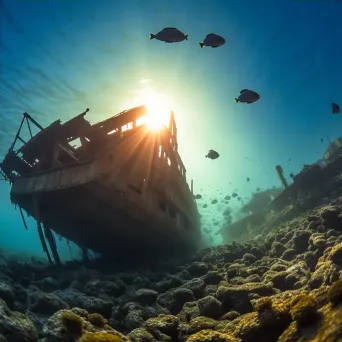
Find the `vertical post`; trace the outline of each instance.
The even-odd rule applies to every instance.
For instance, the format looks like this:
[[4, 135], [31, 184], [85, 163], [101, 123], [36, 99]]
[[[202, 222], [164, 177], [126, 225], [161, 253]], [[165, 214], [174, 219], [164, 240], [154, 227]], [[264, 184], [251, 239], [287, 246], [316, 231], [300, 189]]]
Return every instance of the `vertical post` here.
[[50, 228], [44, 223], [43, 224], [45, 237], [49, 244], [52, 255], [56, 264], [59, 266], [61, 265], [61, 261], [58, 254], [56, 242], [54, 237], [52, 233]]
[[286, 188], [288, 187], [288, 184], [283, 174], [283, 170], [281, 166], [279, 165], [277, 165], [276, 168], [276, 170], [280, 179], [281, 182], [285, 189]]
[[59, 146], [60, 145], [56, 144], [54, 146], [53, 158], [52, 163], [52, 167], [54, 168], [57, 164], [58, 166], [59, 161], [58, 161], [60, 149], [59, 150]]
[[28, 230], [28, 228], [23, 214], [22, 209], [19, 205], [19, 209], [23, 223], [26, 230]]
[[37, 229], [38, 233], [43, 249], [46, 254], [50, 264], [53, 265], [53, 263], [48, 249], [47, 246], [43, 232], [42, 225], [41, 227], [40, 214], [38, 204], [38, 202], [35, 196], [33, 194], [33, 203], [36, 211], [36, 215]]
[[25, 118], [25, 113], [20, 124], [20, 126], [18, 130], [14, 140], [10, 148], [10, 151], [13, 151], [15, 144], [20, 134], [22, 126], [24, 122]]
[[32, 132], [29, 121], [29, 120], [25, 115], [26, 120], [30, 135], [31, 139], [33, 137]]

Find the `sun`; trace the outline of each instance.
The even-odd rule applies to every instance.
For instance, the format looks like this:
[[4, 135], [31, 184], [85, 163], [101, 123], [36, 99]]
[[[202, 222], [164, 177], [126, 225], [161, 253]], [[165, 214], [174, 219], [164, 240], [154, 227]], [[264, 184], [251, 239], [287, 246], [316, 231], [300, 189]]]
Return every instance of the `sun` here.
[[132, 107], [136, 106], [145, 105], [146, 109], [146, 114], [139, 119], [139, 125], [144, 123], [149, 130], [160, 130], [165, 127], [168, 127], [171, 113], [171, 108], [170, 101], [169, 97], [165, 94], [156, 91], [151, 87], [145, 84], [143, 88], [136, 91], [136, 96], [130, 99], [128, 107]]
[[165, 126], [167, 127], [169, 123], [171, 109], [170, 109], [165, 101], [160, 97], [154, 97], [149, 99], [144, 103], [147, 109], [145, 120], [147, 127], [151, 130], [160, 130]]
[[149, 130], [159, 130], [166, 126], [168, 128], [170, 118], [171, 110], [167, 96], [164, 94], [159, 93], [150, 88], [145, 88], [143, 92], [140, 95], [141, 101], [146, 107], [146, 114], [144, 118], [144, 122]]

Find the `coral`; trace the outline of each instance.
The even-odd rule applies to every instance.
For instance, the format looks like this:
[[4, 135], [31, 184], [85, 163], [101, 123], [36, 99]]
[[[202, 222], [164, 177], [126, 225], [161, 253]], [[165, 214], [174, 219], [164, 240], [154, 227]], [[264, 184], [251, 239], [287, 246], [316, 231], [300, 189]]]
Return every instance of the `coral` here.
[[239, 315], [241, 314], [236, 311], [230, 311], [228, 312], [221, 317], [220, 320], [232, 321], [238, 317], [241, 316]]
[[152, 334], [147, 331], [146, 329], [142, 328], [139, 328], [132, 330], [128, 335], [129, 340], [133, 342], [148, 342], [155, 341], [155, 340]]
[[207, 296], [198, 300], [198, 305], [201, 317], [202, 316], [203, 316], [215, 319], [219, 318], [222, 314], [222, 311], [221, 304], [217, 299], [212, 296]]
[[185, 303], [195, 301], [196, 299], [193, 292], [190, 289], [186, 288], [180, 288], [176, 289], [173, 289], [166, 292], [158, 296], [158, 303], [163, 306], [167, 308], [172, 314], [178, 314], [182, 309]]
[[250, 301], [249, 295], [254, 294], [261, 296], [266, 296], [271, 295], [276, 293], [276, 290], [270, 285], [266, 285], [262, 283], [250, 283], [248, 284], [244, 284], [240, 286], [228, 287], [223, 286], [219, 286], [217, 291], [216, 296], [222, 303], [223, 307], [226, 311], [236, 310], [241, 313], [246, 313], [251, 311], [252, 307]]
[[88, 320], [92, 325], [96, 327], [101, 328], [105, 327], [108, 323], [107, 319], [104, 318], [101, 314], [93, 313], [88, 315]]
[[21, 313], [9, 310], [7, 305], [4, 300], [0, 299], [0, 335], [2, 334], [7, 339], [4, 341], [13, 342], [19, 341], [22, 342], [37, 342], [37, 333], [32, 321], [28, 317]]
[[265, 310], [271, 310], [272, 308], [272, 299], [269, 297], [264, 297], [260, 299], [255, 303], [254, 307], [257, 312], [263, 312]]
[[63, 310], [61, 313], [61, 321], [66, 330], [67, 330], [68, 334], [75, 336], [79, 336], [82, 334], [83, 330], [84, 322], [82, 318], [76, 314], [69, 310]]
[[328, 292], [328, 300], [335, 306], [342, 303], [342, 280], [338, 280], [332, 284]]
[[228, 334], [219, 332], [212, 330], [203, 330], [191, 336], [190, 337], [187, 341], [188, 342], [238, 342], [239, 340], [233, 336]]
[[147, 304], [145, 305], [154, 304], [156, 301], [158, 296], [158, 292], [155, 291], [150, 289], [139, 289], [136, 293], [136, 301], [142, 304]]
[[179, 323], [179, 318], [175, 316], [169, 315], [164, 315], [162, 314], [155, 318], [148, 319], [145, 323], [145, 328], [149, 331], [153, 333], [157, 331], [159, 331], [164, 334], [170, 336], [172, 336], [176, 334]]
[[103, 332], [99, 332], [91, 333], [88, 332], [84, 334], [81, 337], [78, 341], [79, 342], [123, 342], [123, 339], [119, 336], [115, 334]]
[[199, 316], [190, 321], [189, 325], [188, 326], [188, 330], [189, 334], [193, 334], [199, 331], [207, 329], [215, 329], [215, 328], [217, 325], [217, 321], [213, 319], [201, 316]]
[[309, 328], [305, 326], [298, 325], [296, 322], [292, 322], [290, 326], [285, 330], [279, 338], [278, 342], [302, 342], [306, 341], [317, 342], [332, 342], [339, 341], [341, 334], [342, 328], [341, 324], [342, 320], [342, 312], [341, 308], [334, 308], [329, 304], [320, 309], [319, 314], [321, 319], [318, 321], [313, 321]]
[[306, 325], [304, 324], [310, 323], [317, 318], [317, 314], [318, 304], [314, 296], [309, 294], [303, 294], [295, 298], [292, 302], [292, 306], [290, 310], [291, 318], [299, 324]]
[[341, 211], [342, 210], [338, 207], [329, 205], [322, 208], [319, 212], [319, 213], [324, 220], [329, 221], [333, 220], [337, 218]]

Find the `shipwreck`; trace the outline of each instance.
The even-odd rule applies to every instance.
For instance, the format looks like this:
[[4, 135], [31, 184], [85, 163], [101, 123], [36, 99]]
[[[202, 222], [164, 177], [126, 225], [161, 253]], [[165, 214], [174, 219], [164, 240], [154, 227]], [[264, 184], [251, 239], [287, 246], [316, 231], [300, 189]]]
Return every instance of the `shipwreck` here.
[[[178, 254], [196, 249], [201, 239], [200, 219], [193, 193], [193, 182], [187, 183], [186, 170], [178, 152], [177, 129], [174, 114], [171, 110], [168, 124], [159, 129], [149, 129], [144, 119], [149, 114], [145, 105], [124, 111], [101, 122], [91, 124], [85, 118], [89, 109], [63, 124], [59, 119], [44, 129], [29, 113], [24, 113], [20, 126], [13, 142], [0, 165], [2, 175], [11, 185], [10, 200], [18, 207], [26, 229], [27, 227], [23, 211], [36, 220], [38, 232], [43, 248], [51, 262], [60, 263], [53, 231], [59, 235], [74, 242], [83, 250], [92, 250], [108, 256], [123, 256], [130, 253], [142, 258], [146, 254], [158, 255], [162, 253]], [[30, 137], [26, 142], [21, 135], [24, 125], [28, 127]], [[33, 134], [32, 125], [37, 126], [38, 134]]]
[[[280, 211], [290, 205], [299, 205], [305, 209], [306, 204], [310, 207], [319, 204], [324, 197], [333, 195], [342, 194], [341, 180], [342, 182], [342, 155], [338, 153], [334, 158], [326, 159], [321, 162], [317, 162], [310, 165], [304, 165], [302, 170], [297, 174], [291, 176], [293, 182], [289, 184], [285, 179], [282, 168], [279, 164], [276, 168], [277, 172], [284, 189], [271, 203], [271, 210]], [[330, 153], [327, 157], [331, 157]]]

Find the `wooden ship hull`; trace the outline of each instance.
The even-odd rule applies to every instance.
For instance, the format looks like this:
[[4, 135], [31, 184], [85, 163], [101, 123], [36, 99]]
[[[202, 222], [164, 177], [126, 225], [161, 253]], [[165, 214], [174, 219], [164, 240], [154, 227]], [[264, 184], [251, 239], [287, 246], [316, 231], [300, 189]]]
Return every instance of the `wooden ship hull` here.
[[[108, 256], [133, 254], [142, 256], [150, 254], [157, 255], [161, 253], [180, 254], [196, 249], [201, 239], [199, 215], [192, 191], [186, 181], [186, 171], [178, 152], [176, 123], [171, 111], [169, 126], [159, 130], [149, 130], [144, 123], [140, 124], [146, 116], [146, 109], [143, 105], [121, 113], [99, 123], [91, 125], [84, 118], [88, 110], [62, 125], [59, 120], [44, 129], [26, 112], [15, 140], [0, 166], [3, 175], [11, 184], [11, 201], [18, 206], [24, 221], [23, 210], [36, 219], [38, 232], [45, 250], [50, 260], [49, 247], [55, 262], [60, 263], [52, 230], [59, 235], [73, 241], [84, 250], [90, 249]], [[30, 122], [38, 126], [41, 131], [26, 142], [19, 136], [25, 120], [31, 133]], [[16, 150], [14, 146], [19, 139], [24, 144]], [[71, 143], [77, 139], [81, 146], [73, 147]]]

